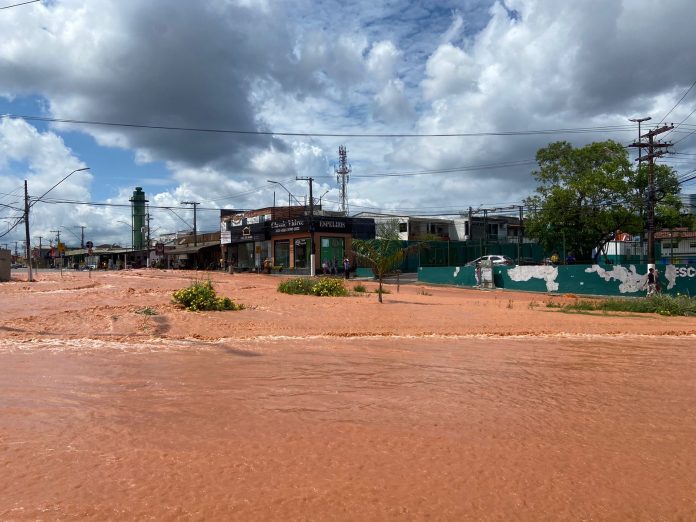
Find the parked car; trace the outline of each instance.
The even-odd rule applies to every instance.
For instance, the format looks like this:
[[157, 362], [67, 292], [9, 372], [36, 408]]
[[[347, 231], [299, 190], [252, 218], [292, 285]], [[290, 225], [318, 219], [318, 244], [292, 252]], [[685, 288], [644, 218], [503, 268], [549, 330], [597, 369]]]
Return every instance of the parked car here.
[[488, 256], [483, 256], [476, 259], [467, 263], [467, 266], [475, 266], [479, 264], [483, 261], [491, 261], [493, 265], [505, 265], [512, 266], [516, 264], [513, 259], [507, 256], [501, 255], [486, 255]]
[[11, 269], [15, 269], [24, 268], [24, 266], [20, 263], [12, 263], [11, 265]]

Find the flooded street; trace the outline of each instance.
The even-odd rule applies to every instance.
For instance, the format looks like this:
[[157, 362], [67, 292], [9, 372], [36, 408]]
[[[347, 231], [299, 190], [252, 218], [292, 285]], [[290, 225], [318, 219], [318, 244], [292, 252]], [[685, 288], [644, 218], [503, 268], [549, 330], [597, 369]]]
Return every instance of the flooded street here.
[[671, 520], [696, 518], [696, 342], [693, 337], [560, 336], [488, 338], [482, 336], [336, 339], [325, 338], [198, 341], [153, 340], [138, 344], [83, 339], [0, 341], [0, 520], [136, 519], [141, 520], [333, 520], [594, 519]]

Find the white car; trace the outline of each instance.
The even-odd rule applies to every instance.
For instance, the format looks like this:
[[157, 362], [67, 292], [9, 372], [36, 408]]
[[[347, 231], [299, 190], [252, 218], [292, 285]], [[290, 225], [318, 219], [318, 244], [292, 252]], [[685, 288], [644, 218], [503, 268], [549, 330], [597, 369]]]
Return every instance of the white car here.
[[516, 264], [513, 259], [507, 256], [501, 255], [486, 255], [488, 256], [483, 256], [476, 259], [467, 263], [467, 266], [475, 266], [479, 264], [484, 261], [490, 261], [495, 266], [503, 265], [512, 266]]

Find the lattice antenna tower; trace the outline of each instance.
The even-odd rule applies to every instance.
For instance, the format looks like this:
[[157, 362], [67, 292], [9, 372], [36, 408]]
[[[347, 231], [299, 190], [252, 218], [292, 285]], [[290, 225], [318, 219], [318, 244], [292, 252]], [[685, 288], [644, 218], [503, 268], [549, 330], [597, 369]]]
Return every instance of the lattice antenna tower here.
[[347, 215], [349, 210], [348, 208], [347, 185], [349, 179], [349, 175], [351, 171], [351, 167], [347, 162], [347, 152], [345, 146], [341, 145], [338, 150], [339, 156], [339, 162], [338, 166], [335, 170], [340, 191], [340, 196], [339, 211]]

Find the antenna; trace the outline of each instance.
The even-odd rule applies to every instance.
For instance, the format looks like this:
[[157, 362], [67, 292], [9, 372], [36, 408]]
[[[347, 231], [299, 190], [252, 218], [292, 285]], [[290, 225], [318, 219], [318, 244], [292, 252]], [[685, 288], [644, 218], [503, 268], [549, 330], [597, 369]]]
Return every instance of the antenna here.
[[339, 211], [347, 215], [348, 213], [347, 188], [347, 184], [349, 180], [349, 175], [352, 170], [350, 166], [347, 162], [347, 152], [345, 146], [341, 145], [338, 150], [339, 156], [339, 165], [335, 170], [337, 177], [337, 183], [339, 184], [340, 192], [340, 206]]

